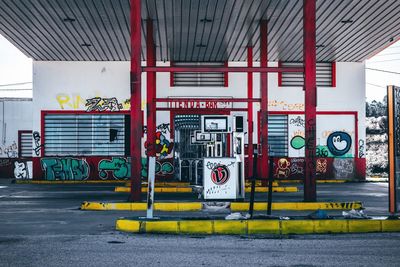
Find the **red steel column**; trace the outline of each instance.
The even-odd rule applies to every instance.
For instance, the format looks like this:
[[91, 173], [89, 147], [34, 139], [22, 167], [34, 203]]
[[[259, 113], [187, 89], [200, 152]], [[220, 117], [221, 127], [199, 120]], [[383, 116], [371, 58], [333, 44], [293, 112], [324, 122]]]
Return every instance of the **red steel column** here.
[[[265, 180], [268, 176], [268, 171], [269, 166], [268, 161], [268, 124], [268, 73], [260, 73], [260, 87], [261, 105], [261, 109], [260, 113], [261, 117], [260, 122], [258, 133], [261, 134], [261, 155], [262, 153], [261, 162], [261, 177]], [[268, 24], [267, 20], [262, 20], [260, 26], [260, 67], [268, 67]]]
[[[248, 111], [247, 109], [248, 117], [248, 169], [247, 174], [248, 172], [248, 177], [252, 177], [253, 175], [253, 105], [252, 101], [247, 103]], [[253, 97], [253, 74], [254, 73], [251, 72], [247, 73], [247, 95], [248, 99], [252, 99]], [[249, 46], [247, 49], [247, 56], [248, 64], [247, 62], [248, 67], [253, 67], [253, 47]]]
[[[156, 121], [156, 112], [155, 103], [154, 99], [156, 95], [156, 72], [147, 72], [147, 81], [146, 85], [147, 95], [147, 156], [155, 156], [155, 143]], [[146, 47], [146, 58], [147, 66], [156, 66], [155, 49], [153, 30], [153, 20], [149, 18], [146, 22], [147, 34]]]
[[130, 74], [131, 78], [130, 119], [130, 126], [131, 130], [130, 141], [131, 171], [131, 190], [130, 201], [141, 201], [141, 139], [143, 125], [141, 111], [141, 0], [130, 0], [130, 16], [131, 38], [131, 67]]
[[304, 201], [312, 202], [316, 201], [316, 108], [317, 104], [316, 71], [316, 0], [303, 0], [303, 49], [304, 71], [305, 108], [305, 119], [306, 123], [305, 128], [305, 168], [304, 191]]

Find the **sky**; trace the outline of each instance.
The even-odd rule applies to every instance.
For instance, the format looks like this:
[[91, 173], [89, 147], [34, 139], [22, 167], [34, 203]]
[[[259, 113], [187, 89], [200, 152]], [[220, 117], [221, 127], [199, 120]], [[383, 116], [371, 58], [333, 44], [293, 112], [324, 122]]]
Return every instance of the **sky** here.
[[[0, 34], [0, 97], [32, 97], [32, 90], [20, 90], [23, 89], [32, 89], [32, 60], [26, 56]], [[382, 101], [386, 93], [386, 85], [396, 85], [400, 86], [400, 42], [398, 42], [385, 49], [378, 54], [366, 61], [366, 100], [369, 101], [375, 100]], [[399, 74], [385, 72], [376, 70], [381, 70], [395, 72]], [[17, 84], [10, 86], [7, 84]]]

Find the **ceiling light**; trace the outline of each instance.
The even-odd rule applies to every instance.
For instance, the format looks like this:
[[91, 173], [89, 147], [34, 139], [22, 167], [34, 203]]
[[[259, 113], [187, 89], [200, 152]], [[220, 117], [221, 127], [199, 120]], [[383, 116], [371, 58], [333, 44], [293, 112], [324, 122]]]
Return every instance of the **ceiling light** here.
[[207, 46], [204, 44], [197, 44], [196, 47], [201, 48], [203, 48]]
[[318, 44], [320, 45], [316, 45], [316, 48], [325, 48], [326, 46], [322, 44]]
[[82, 47], [91, 47], [92, 45], [88, 43], [83, 43], [79, 45]]
[[76, 21], [74, 18], [67, 17], [63, 19], [63, 22], [69, 22], [70, 23]]
[[205, 19], [201, 19], [200, 22], [208, 23], [213, 21], [211, 19], [203, 18]]
[[349, 19], [345, 20], [341, 20], [341, 23], [346, 24], [352, 24], [353, 22], [353, 20]]

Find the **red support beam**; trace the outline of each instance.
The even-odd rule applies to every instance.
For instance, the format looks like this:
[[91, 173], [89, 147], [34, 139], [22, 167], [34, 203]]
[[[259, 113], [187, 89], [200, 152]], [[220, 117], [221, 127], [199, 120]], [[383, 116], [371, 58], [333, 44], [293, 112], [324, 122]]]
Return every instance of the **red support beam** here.
[[[147, 155], [150, 156], [155, 157], [155, 144], [156, 122], [156, 105], [154, 99], [156, 96], [156, 72], [147, 72], [146, 92], [147, 98], [146, 96], [147, 101], [146, 105], [147, 109]], [[146, 22], [147, 35], [146, 46], [146, 50], [147, 66], [152, 66], [152, 67], [156, 65], [155, 50], [154, 38], [153, 31], [153, 20], [149, 19]]]
[[130, 139], [131, 172], [131, 188], [130, 201], [141, 201], [141, 147], [142, 125], [143, 125], [141, 107], [141, 71], [142, 73], [141, 64], [141, 0], [130, 0], [130, 18], [131, 40], [130, 38], [131, 46], [131, 67], [130, 71], [131, 81], [131, 95], [130, 102], [131, 106], [130, 111], [130, 132], [131, 130]]
[[[269, 171], [268, 156], [269, 158], [268, 149], [268, 73], [260, 73], [260, 85], [261, 107], [260, 113], [261, 119], [261, 124], [258, 129], [261, 129], [261, 167], [261, 177], [265, 180], [268, 176]], [[267, 20], [262, 20], [260, 26], [260, 66], [263, 68], [268, 67], [268, 24]], [[258, 131], [260, 134], [260, 130]]]
[[[248, 101], [247, 105], [248, 111], [247, 109], [248, 121], [248, 167], [247, 174], [248, 172], [248, 177], [252, 177], [253, 175], [253, 120], [253, 103]], [[247, 95], [248, 99], [252, 99], [253, 97], [253, 73], [249, 72], [247, 74]], [[247, 65], [249, 68], [253, 67], [253, 47], [249, 46], [247, 49]]]
[[260, 73], [264, 72], [268, 73], [269, 72], [274, 73], [287, 72], [294, 73], [292, 72], [300, 73], [304, 73], [304, 68], [300, 67], [208, 67], [192, 66], [178, 67], [174, 66], [170, 67], [167, 66], [163, 67], [160, 66], [156, 67], [142, 67], [142, 72], [206, 72], [210, 73], [217, 72], [234, 72], [249, 73], [260, 72]]
[[303, 0], [303, 49], [304, 71], [305, 108], [305, 119], [306, 123], [305, 128], [305, 167], [304, 190], [304, 201], [311, 202], [316, 202], [316, 108], [317, 104], [316, 71], [316, 0]]

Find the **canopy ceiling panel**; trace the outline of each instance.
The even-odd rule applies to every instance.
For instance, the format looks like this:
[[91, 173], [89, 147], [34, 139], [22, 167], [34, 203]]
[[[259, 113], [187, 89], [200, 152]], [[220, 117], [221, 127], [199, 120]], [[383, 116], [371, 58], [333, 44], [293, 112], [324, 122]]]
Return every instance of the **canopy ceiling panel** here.
[[[145, 61], [146, 38], [146, 19], [154, 20], [154, 34], [157, 60], [162, 61], [202, 62], [231, 61], [243, 61], [247, 59], [246, 46], [254, 46], [254, 59], [259, 61], [259, 26], [260, 20], [268, 20], [268, 49], [270, 61], [302, 61], [302, 32], [303, 0], [142, 0], [142, 57]], [[8, 39], [24, 53], [35, 60], [64, 61], [124, 61], [130, 59], [129, 13], [130, 4], [128, 0], [0, 0], [0, 33]], [[317, 0], [317, 61], [362, 61], [372, 54], [400, 38], [400, 1], [390, 0]]]

